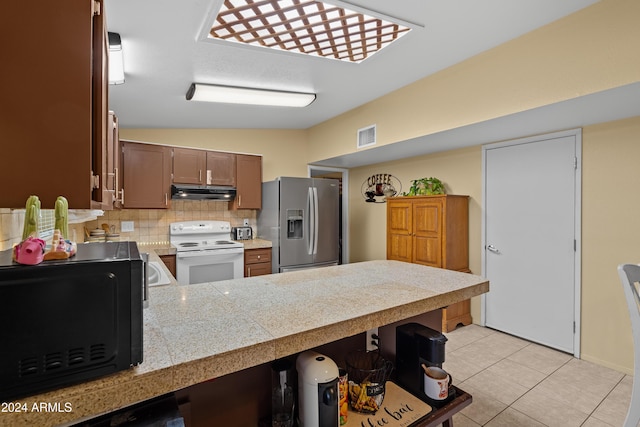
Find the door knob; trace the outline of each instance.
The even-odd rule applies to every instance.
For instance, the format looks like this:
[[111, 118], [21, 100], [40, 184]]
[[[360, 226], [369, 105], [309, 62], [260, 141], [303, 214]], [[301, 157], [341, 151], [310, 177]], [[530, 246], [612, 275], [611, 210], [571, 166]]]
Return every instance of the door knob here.
[[500, 252], [495, 246], [490, 244], [491, 245], [486, 246], [486, 249], [494, 253], [499, 254], [500, 254]]

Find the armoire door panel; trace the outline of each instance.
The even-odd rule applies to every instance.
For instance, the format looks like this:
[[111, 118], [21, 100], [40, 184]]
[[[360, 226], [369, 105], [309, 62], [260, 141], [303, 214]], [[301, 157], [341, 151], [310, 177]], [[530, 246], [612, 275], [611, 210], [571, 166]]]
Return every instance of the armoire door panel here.
[[397, 203], [389, 208], [388, 229], [388, 233], [395, 234], [410, 234], [412, 227], [412, 203]]
[[431, 203], [427, 204], [415, 204], [413, 213], [414, 217], [415, 225], [414, 233], [417, 235], [432, 234], [440, 234], [442, 230], [442, 222], [441, 217], [442, 205], [439, 203]]
[[395, 234], [388, 236], [387, 249], [387, 259], [408, 262], [412, 262], [412, 237], [408, 235]]
[[434, 267], [442, 267], [441, 258], [441, 240], [438, 236], [434, 237], [428, 237], [414, 236], [413, 242], [414, 262], [420, 264], [428, 265]]

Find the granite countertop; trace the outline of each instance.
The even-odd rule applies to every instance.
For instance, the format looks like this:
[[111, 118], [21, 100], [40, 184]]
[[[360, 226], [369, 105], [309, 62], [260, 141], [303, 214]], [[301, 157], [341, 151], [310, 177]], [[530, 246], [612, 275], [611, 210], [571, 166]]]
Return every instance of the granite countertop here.
[[237, 242], [243, 243], [245, 250], [270, 248], [272, 247], [272, 243], [271, 241], [255, 238], [257, 239], [247, 240], [242, 240]]
[[[62, 410], [51, 412], [0, 413], [0, 426], [70, 424], [169, 392], [258, 365], [377, 327], [395, 322], [482, 294], [489, 290], [489, 282], [480, 276], [401, 262], [381, 260], [356, 263], [324, 268], [321, 277], [313, 269], [241, 279], [182, 286], [172, 280], [172, 284], [150, 288], [150, 305], [144, 312], [144, 362], [137, 367], [96, 380], [22, 399], [28, 409], [37, 402], [60, 403]], [[150, 261], [159, 261], [157, 252], [150, 251]]]

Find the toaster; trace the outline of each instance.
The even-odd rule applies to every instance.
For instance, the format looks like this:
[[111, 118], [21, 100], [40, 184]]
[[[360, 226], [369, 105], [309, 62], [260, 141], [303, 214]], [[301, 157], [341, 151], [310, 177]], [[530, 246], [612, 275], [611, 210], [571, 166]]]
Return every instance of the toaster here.
[[240, 227], [232, 227], [232, 232], [233, 240], [251, 240], [252, 238], [252, 228], [249, 226], [244, 226]]

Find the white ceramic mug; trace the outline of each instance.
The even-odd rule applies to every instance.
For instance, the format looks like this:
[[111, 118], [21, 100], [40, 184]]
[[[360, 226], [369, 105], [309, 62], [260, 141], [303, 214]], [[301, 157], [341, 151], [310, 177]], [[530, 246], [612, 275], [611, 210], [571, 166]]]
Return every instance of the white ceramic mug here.
[[434, 400], [445, 400], [448, 396], [448, 389], [452, 381], [451, 375], [442, 369], [437, 367], [428, 367], [423, 374], [424, 390], [425, 394], [430, 398]]

